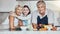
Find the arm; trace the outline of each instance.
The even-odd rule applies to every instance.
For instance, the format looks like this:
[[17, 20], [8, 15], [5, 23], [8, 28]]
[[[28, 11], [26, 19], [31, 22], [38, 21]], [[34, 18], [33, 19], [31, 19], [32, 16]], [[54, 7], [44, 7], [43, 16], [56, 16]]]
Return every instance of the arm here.
[[50, 11], [49, 14], [51, 16], [48, 16], [48, 21], [49, 25], [53, 25], [52, 28], [53, 31], [56, 31], [57, 29], [55, 26], [54, 19], [55, 21], [54, 16], [54, 15], [53, 11]]
[[14, 25], [14, 17], [10, 15], [9, 18], [9, 27], [11, 30], [15, 28]]
[[32, 24], [33, 30], [37, 30], [37, 17], [36, 13], [33, 12], [32, 15]]
[[28, 15], [24, 17], [22, 16], [15, 16], [17, 19], [26, 20], [30, 19], [31, 15], [31, 14]]
[[48, 9], [48, 15], [47, 13], [48, 19], [48, 24], [52, 25], [53, 24], [54, 26], [54, 22], [55, 18], [54, 20], [54, 14], [52, 10]]

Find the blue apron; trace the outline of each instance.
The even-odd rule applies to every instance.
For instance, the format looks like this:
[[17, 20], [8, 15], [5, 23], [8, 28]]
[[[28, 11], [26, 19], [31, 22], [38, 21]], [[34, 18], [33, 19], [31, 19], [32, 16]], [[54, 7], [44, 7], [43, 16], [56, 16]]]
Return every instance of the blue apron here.
[[37, 20], [38, 29], [42, 27], [39, 26], [39, 24], [43, 24], [48, 25], [48, 19], [47, 15], [41, 19], [40, 18], [38, 15]]

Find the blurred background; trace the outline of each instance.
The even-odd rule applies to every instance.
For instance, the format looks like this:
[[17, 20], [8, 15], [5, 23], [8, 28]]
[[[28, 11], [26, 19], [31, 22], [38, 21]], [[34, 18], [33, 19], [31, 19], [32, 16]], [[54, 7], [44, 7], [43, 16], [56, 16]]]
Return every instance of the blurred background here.
[[[10, 11], [14, 11], [14, 10], [17, 4], [18, 5], [22, 5], [20, 6], [28, 5], [31, 10], [32, 13], [34, 10], [37, 10], [36, 3], [36, 2], [40, 0], [0, 0], [0, 29], [4, 29], [5, 27], [5, 29], [9, 28], [9, 22], [8, 18], [9, 14]], [[54, 16], [55, 20], [54, 21], [55, 25], [60, 25], [60, 0], [43, 0], [46, 2], [46, 6], [48, 6], [45, 8], [52, 10], [54, 12]]]

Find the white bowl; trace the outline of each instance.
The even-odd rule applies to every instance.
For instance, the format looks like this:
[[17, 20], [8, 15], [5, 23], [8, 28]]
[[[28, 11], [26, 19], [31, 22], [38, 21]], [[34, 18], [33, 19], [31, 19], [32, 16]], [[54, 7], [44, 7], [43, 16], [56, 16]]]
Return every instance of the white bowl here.
[[28, 28], [26, 26], [22, 26], [20, 27], [22, 30], [26, 30]]

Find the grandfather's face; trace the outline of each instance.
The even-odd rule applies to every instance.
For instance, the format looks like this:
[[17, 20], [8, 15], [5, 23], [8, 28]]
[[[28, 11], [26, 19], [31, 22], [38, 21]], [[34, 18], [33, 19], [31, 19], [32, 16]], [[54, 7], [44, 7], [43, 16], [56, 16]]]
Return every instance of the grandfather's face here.
[[37, 6], [37, 7], [40, 14], [45, 13], [46, 7], [46, 5], [42, 3]]

